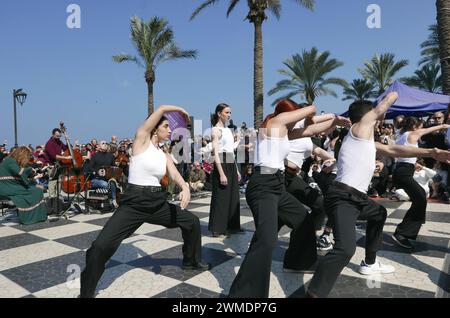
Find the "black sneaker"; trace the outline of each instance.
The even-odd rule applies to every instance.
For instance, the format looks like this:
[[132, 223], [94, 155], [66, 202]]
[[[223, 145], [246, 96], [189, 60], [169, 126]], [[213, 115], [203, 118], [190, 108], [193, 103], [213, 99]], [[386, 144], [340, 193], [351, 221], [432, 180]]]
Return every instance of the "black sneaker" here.
[[206, 271], [210, 269], [211, 268], [211, 264], [207, 263], [199, 262], [194, 264], [190, 263], [183, 263], [182, 268], [184, 270], [191, 270]]
[[321, 251], [328, 251], [333, 249], [333, 244], [331, 240], [329, 235], [322, 234], [317, 243], [317, 249]]
[[395, 243], [396, 243], [400, 246], [407, 249], [413, 249], [413, 246], [409, 240], [405, 237], [399, 234], [395, 233], [392, 236], [393, 239]]

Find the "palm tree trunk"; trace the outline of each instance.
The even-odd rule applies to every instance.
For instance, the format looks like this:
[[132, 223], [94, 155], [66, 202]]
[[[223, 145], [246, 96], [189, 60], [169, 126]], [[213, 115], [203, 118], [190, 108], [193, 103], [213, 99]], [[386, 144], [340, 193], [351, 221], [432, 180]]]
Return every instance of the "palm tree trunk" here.
[[154, 111], [154, 104], [153, 87], [153, 82], [147, 82], [148, 90], [148, 115], [150, 116]]
[[154, 111], [154, 102], [153, 85], [155, 81], [155, 76], [153, 71], [152, 70], [148, 70], [147, 72], [146, 70], [145, 78], [147, 83], [148, 91], [148, 115], [150, 116]]
[[450, 96], [450, 0], [436, 0], [437, 11], [437, 15], [439, 38], [440, 56], [441, 64], [443, 87], [443, 93]]
[[255, 129], [258, 129], [262, 123], [263, 119], [263, 104], [264, 100], [263, 91], [263, 49], [262, 30], [262, 26], [263, 20], [257, 19], [258, 20], [253, 22], [255, 27], [254, 50], [254, 125]]

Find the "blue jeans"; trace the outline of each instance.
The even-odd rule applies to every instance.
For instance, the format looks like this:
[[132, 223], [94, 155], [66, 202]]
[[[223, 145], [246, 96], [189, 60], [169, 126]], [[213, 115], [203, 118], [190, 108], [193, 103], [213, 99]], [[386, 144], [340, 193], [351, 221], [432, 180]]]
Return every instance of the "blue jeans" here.
[[106, 189], [110, 189], [111, 193], [111, 196], [113, 200], [116, 200], [116, 195], [117, 191], [116, 184], [113, 182], [108, 183], [107, 181], [100, 179], [92, 179], [92, 188], [94, 189], [101, 188]]

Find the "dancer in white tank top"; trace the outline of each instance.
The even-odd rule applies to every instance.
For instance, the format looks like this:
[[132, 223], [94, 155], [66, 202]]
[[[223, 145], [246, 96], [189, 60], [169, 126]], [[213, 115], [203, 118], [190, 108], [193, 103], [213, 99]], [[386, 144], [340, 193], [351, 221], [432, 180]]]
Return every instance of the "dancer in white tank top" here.
[[[402, 222], [397, 227], [395, 233], [391, 236], [397, 244], [402, 247], [408, 249], [414, 249], [410, 240], [416, 240], [422, 225], [426, 222], [427, 193], [414, 178], [415, 166], [417, 159], [416, 157], [410, 158], [399, 157], [397, 161], [395, 170], [393, 174], [393, 182], [397, 189], [403, 189], [408, 195], [412, 202], [411, 206], [405, 215]], [[418, 142], [421, 137], [439, 130], [448, 129], [450, 125], [443, 124], [428, 128], [422, 128], [422, 124], [416, 117], [408, 117], [404, 120], [402, 133], [396, 143], [398, 145], [403, 145], [407, 146], [418, 147]]]
[[[334, 285], [340, 273], [354, 255], [356, 249], [355, 232], [355, 225], [358, 218], [368, 220], [366, 231], [366, 258], [361, 262], [359, 273], [363, 275], [380, 274], [387, 274], [395, 271], [394, 266], [381, 264], [376, 258], [376, 254], [382, 244], [382, 231], [387, 215], [386, 209], [367, 197], [366, 193], [369, 183], [368, 176], [373, 175], [376, 151], [394, 157], [411, 157], [418, 156], [433, 157], [441, 161], [450, 162], [450, 152], [397, 145], [386, 145], [379, 143], [374, 143], [374, 129], [378, 120], [382, 120], [386, 112], [399, 96], [395, 91], [388, 94], [375, 109], [370, 101], [359, 101], [352, 104], [349, 109], [350, 119], [353, 124], [340, 149], [338, 159], [338, 179], [329, 188], [325, 198], [325, 206], [329, 215], [333, 220], [333, 229], [336, 243], [333, 249], [319, 263], [307, 291], [307, 297], [327, 297]], [[360, 165], [358, 175], [353, 173], [356, 165]]]
[[[305, 128], [305, 119], [299, 122], [293, 127], [293, 132], [303, 129], [304, 138], [294, 139], [290, 140], [290, 151], [285, 161], [286, 172], [285, 181], [286, 190], [302, 203], [310, 208], [316, 231], [321, 230], [325, 222], [326, 214], [324, 208], [324, 196], [323, 198], [324, 189], [321, 189], [322, 193], [316, 188], [311, 187], [309, 183], [299, 174], [305, 160], [312, 156], [317, 156], [324, 160], [324, 173], [331, 173], [335, 166], [334, 154], [330, 154], [326, 151], [313, 143], [311, 136], [318, 135], [335, 129], [336, 126], [350, 126], [350, 120], [346, 118], [332, 114], [326, 114], [313, 117], [313, 123]], [[318, 249], [324, 250], [328, 250], [332, 248], [331, 241], [325, 241], [327, 238], [322, 235], [317, 245]], [[331, 233], [331, 229], [325, 226], [324, 233]], [[319, 183], [319, 179], [314, 181]]]
[[229, 234], [243, 234], [244, 232], [240, 226], [240, 204], [239, 185], [240, 175], [238, 171], [234, 153], [235, 147], [234, 137], [231, 129], [225, 127], [230, 120], [231, 116], [231, 108], [226, 104], [222, 103], [217, 106], [213, 117], [212, 142], [214, 157], [214, 169], [211, 175], [212, 189], [212, 194], [210, 206], [209, 229], [214, 237], [220, 237]]
[[[182, 269], [187, 270], [208, 270], [210, 265], [202, 262], [201, 251], [201, 235], [199, 218], [185, 209], [190, 201], [190, 190], [176, 168], [170, 156], [165, 154], [160, 148], [160, 144], [169, 140], [171, 135], [171, 131], [168, 120], [163, 116], [167, 112], [180, 112], [189, 122], [189, 116], [183, 109], [175, 106], [162, 106], [153, 113], [137, 131], [133, 146], [129, 182], [121, 199], [120, 206], [105, 226], [86, 254], [86, 267], [81, 275], [81, 298], [94, 298], [97, 284], [105, 269], [105, 264], [118, 248], [123, 240], [130, 236], [144, 223], [161, 225], [170, 228], [181, 228], [184, 244], [182, 249], [183, 253], [183, 262]], [[180, 196], [180, 206], [176, 206], [167, 202], [167, 191], [159, 184], [166, 171], [182, 190]]]
[[[273, 115], [269, 115], [259, 130], [258, 142], [256, 147], [257, 159], [255, 170], [249, 181], [246, 192], [246, 199], [254, 217], [256, 230], [248, 250], [237, 275], [230, 289], [229, 296], [233, 298], [265, 298], [269, 297], [269, 291], [272, 254], [278, 240], [278, 232], [282, 226], [286, 225], [292, 229], [289, 245], [284, 257], [284, 268], [291, 271], [308, 272], [317, 260], [316, 241], [313, 222], [306, 208], [294, 197], [286, 191], [284, 184], [284, 161], [289, 153], [290, 146], [288, 133], [295, 123], [307, 117], [312, 117], [315, 113], [317, 107], [311, 106], [300, 109], [296, 103], [289, 100], [279, 102]], [[302, 138], [301, 134], [296, 138]]]

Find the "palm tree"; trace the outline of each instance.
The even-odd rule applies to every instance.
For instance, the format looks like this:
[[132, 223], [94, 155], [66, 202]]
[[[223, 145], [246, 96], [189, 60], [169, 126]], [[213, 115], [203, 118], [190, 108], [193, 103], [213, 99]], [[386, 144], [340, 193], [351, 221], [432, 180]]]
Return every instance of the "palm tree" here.
[[[280, 18], [281, 10], [281, 0], [247, 0], [247, 3], [249, 11], [246, 18], [251, 23], [254, 25], [254, 122], [255, 128], [258, 128], [263, 118], [263, 104], [264, 100], [263, 89], [263, 50], [262, 27], [263, 22], [267, 19], [266, 11], [269, 10], [278, 19]], [[204, 8], [219, 2], [219, 0], [206, 0], [194, 11], [190, 19], [194, 19]], [[308, 9], [313, 11], [315, 4], [315, 0], [295, 0], [295, 2]], [[240, 0], [230, 0], [227, 12], [227, 17], [228, 17]]]
[[344, 95], [343, 101], [348, 100], [360, 101], [361, 100], [368, 100], [374, 97], [376, 97], [376, 93], [374, 92], [374, 88], [375, 88], [373, 84], [364, 79], [355, 79], [350, 85], [349, 87], [345, 87], [343, 92], [345, 96]]
[[422, 51], [421, 52], [422, 59], [419, 62], [419, 66], [425, 64], [432, 64], [434, 65], [439, 63], [440, 61], [439, 43], [438, 26], [437, 24], [432, 24], [428, 29], [430, 32], [428, 39], [421, 44]]
[[154, 113], [154, 103], [153, 86], [156, 79], [155, 74], [156, 68], [162, 63], [171, 60], [183, 58], [197, 58], [197, 50], [192, 50], [182, 51], [174, 42], [174, 37], [173, 30], [168, 26], [168, 22], [164, 18], [152, 17], [147, 23], [138, 17], [133, 17], [131, 20], [131, 39], [138, 52], [139, 57], [126, 54], [121, 54], [113, 56], [113, 60], [118, 63], [127, 62], [133, 62], [146, 69], [145, 74], [145, 79], [147, 83], [148, 91], [148, 115]]
[[400, 79], [407, 85], [419, 88], [434, 93], [440, 93], [442, 90], [442, 78], [440, 74], [440, 65], [429, 64], [424, 66], [419, 70], [416, 71], [414, 76]]
[[436, 0], [437, 11], [438, 31], [439, 40], [440, 58], [443, 82], [443, 93], [449, 95], [450, 95], [450, 5], [449, 0]]
[[395, 62], [395, 55], [391, 53], [387, 53], [380, 55], [376, 54], [371, 61], [364, 62], [365, 68], [359, 70], [363, 77], [375, 85], [378, 90], [378, 94], [381, 95], [393, 82], [393, 78], [398, 71], [410, 63], [406, 60], [400, 60], [399, 62]]
[[298, 94], [311, 105], [317, 96], [323, 96], [330, 95], [336, 97], [338, 95], [328, 86], [332, 85], [337, 85], [345, 87], [348, 85], [346, 81], [340, 78], [334, 77], [326, 77], [330, 73], [344, 64], [336, 59], [330, 59], [330, 52], [326, 51], [319, 54], [317, 48], [313, 47], [310, 51], [303, 51], [301, 55], [296, 53], [292, 58], [288, 59], [282, 63], [288, 68], [277, 72], [289, 78], [279, 81], [273, 89], [268, 92], [269, 96], [281, 91], [289, 91], [287, 94], [275, 100], [274, 105], [283, 99], [290, 98]]

